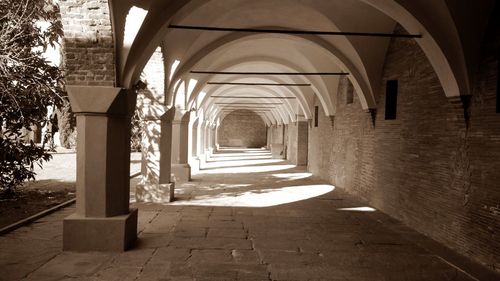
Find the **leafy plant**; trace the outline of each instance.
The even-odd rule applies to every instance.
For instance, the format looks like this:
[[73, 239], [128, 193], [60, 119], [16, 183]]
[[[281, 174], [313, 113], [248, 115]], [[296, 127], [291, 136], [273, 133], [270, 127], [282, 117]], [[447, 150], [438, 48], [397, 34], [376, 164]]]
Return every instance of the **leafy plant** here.
[[76, 146], [76, 116], [72, 113], [70, 105], [68, 101], [65, 101], [61, 108], [58, 109], [58, 125], [60, 136], [60, 142], [62, 147], [68, 148], [72, 148]]
[[[37, 146], [33, 141], [26, 141], [26, 134], [31, 130], [31, 126], [37, 124], [44, 124], [48, 123], [47, 106], [59, 107], [65, 99], [61, 86], [62, 76], [59, 68], [50, 64], [42, 55], [48, 46], [54, 46], [62, 35], [62, 24], [58, 18], [59, 10], [57, 6], [49, 0], [1, 0], [0, 5], [0, 151], [0, 191], [11, 191], [25, 180], [34, 178], [33, 166], [49, 160], [51, 155], [41, 146]], [[49, 22], [48, 28], [42, 29], [40, 22]]]

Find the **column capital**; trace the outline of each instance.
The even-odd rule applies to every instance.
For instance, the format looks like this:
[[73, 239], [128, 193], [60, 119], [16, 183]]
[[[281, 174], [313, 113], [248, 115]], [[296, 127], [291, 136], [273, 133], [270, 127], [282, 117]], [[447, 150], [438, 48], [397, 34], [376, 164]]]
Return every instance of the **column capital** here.
[[167, 109], [166, 109], [165, 113], [159, 118], [163, 121], [173, 121], [175, 117], [176, 109], [175, 107], [171, 107]]
[[183, 123], [188, 124], [190, 120], [190, 111], [185, 110], [181, 110], [177, 109], [174, 116], [174, 120], [172, 120], [176, 123]]
[[308, 119], [303, 115], [297, 115], [297, 122], [308, 122]]
[[72, 110], [76, 114], [92, 114], [119, 115], [130, 115], [135, 107], [136, 98], [136, 94], [134, 90], [113, 87], [91, 86], [66, 86]]

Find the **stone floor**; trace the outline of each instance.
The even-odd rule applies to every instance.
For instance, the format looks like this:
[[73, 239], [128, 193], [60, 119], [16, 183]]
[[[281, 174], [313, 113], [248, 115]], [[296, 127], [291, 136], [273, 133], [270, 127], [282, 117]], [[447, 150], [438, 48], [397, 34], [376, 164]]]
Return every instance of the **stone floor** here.
[[0, 238], [0, 280], [219, 280], [471, 280], [477, 280], [455, 265], [449, 259], [422, 246], [426, 238], [412, 231], [381, 213], [355, 200], [340, 190], [313, 178], [304, 169], [280, 160], [270, 159], [269, 152], [262, 150], [227, 150], [210, 158], [192, 182], [177, 186], [177, 200], [171, 204], [131, 204], [139, 209], [139, 239], [135, 248], [124, 253], [77, 253], [61, 251], [62, 219], [73, 212], [73, 208], [67, 208]]

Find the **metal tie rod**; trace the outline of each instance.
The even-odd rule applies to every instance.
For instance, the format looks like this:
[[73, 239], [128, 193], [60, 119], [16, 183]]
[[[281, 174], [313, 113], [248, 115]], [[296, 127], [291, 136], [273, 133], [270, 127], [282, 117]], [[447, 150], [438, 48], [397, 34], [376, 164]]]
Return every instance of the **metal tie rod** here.
[[194, 71], [190, 71], [190, 73], [195, 74], [204, 74], [227, 75], [259, 75], [266, 76], [264, 75], [281, 76], [340, 76], [349, 75], [349, 73], [343, 72], [239, 72], [217, 71], [198, 71], [192, 70]]
[[235, 32], [258, 33], [290, 34], [315, 35], [340, 36], [350, 36], [373, 37], [400, 38], [422, 38], [422, 34], [401, 34], [389, 33], [367, 32], [354, 32], [332, 31], [318, 31], [296, 30], [267, 29], [241, 28], [218, 27], [202, 26], [198, 26], [178, 25], [172, 24], [168, 27], [172, 29], [197, 30], [207, 31], [226, 32]]
[[282, 86], [286, 87], [291, 86], [300, 86], [304, 87], [311, 86], [311, 84], [307, 83], [254, 83], [234, 82], [207, 82], [207, 85], [228, 85], [247, 86]]
[[233, 98], [240, 99], [296, 99], [296, 97], [268, 97], [250, 96], [210, 96], [210, 98], [228, 98], [235, 99]]

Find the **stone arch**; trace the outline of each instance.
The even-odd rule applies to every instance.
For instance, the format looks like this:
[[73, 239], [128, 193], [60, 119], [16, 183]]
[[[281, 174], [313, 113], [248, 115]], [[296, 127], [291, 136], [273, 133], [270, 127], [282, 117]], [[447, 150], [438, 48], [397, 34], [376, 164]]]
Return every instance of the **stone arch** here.
[[[253, 58], [243, 58], [236, 61], [231, 61], [223, 65], [224, 66], [214, 68], [215, 71], [223, 71], [232, 69], [236, 67], [251, 63], [264, 63], [268, 65], [276, 67], [278, 69], [285, 71], [295, 71], [299, 72], [302, 70], [297, 66], [290, 62], [285, 61], [267, 57], [257, 57]], [[297, 97], [299, 104], [307, 119], [312, 117], [310, 109], [312, 107], [309, 100], [305, 96], [303, 92], [299, 91], [295, 91], [295, 89], [290, 89], [291, 94]], [[192, 94], [188, 103], [189, 108], [196, 100], [199, 93], [202, 92], [203, 88], [208, 81], [214, 77], [213, 75], [208, 75], [204, 78], [200, 79]], [[285, 82], [304, 83], [309, 82], [303, 77], [295, 77], [288, 81], [279, 81], [281, 82]], [[318, 91], [313, 84], [313, 90]]]
[[[464, 47], [461, 42], [461, 34], [458, 33], [457, 24], [460, 24], [460, 20], [453, 17], [449, 4], [442, 1], [393, 1], [361, 0], [381, 11], [392, 18], [402, 26], [410, 33], [418, 33], [422, 34], [422, 38], [416, 41], [428, 58], [435, 71], [438, 76], [446, 96], [451, 97], [471, 94], [470, 83], [471, 71], [473, 63], [469, 61], [469, 69], [466, 60], [472, 60], [478, 55], [471, 52], [467, 54], [464, 51]], [[485, 11], [492, 7], [492, 1], [482, 1], [480, 9], [475, 10], [475, 14], [471, 14], [468, 16], [475, 18], [485, 26], [488, 18], [478, 11], [484, 10]], [[470, 28], [469, 33], [480, 32], [479, 24], [475, 23], [477, 28]], [[467, 19], [467, 25], [471, 24], [472, 20]], [[481, 41], [480, 37], [475, 41]]]
[[[254, 40], [257, 38], [291, 38], [295, 40], [302, 40], [312, 46], [316, 46], [320, 50], [327, 52], [339, 67], [346, 72], [349, 72], [353, 78], [351, 80], [360, 96], [364, 110], [375, 107], [375, 99], [373, 93], [374, 92], [368, 81], [362, 76], [363, 71], [358, 70], [339, 50], [327, 42], [316, 36], [288, 35], [265, 35], [261, 34], [257, 35], [234, 33], [226, 36], [210, 44], [194, 55], [179, 68], [174, 75], [175, 79], [186, 76], [189, 70], [201, 61], [205, 57], [221, 48], [242, 42]], [[322, 101], [328, 115], [334, 115], [334, 105], [329, 100], [328, 93], [324, 93], [324, 95], [319, 97]], [[326, 91], [324, 88], [322, 92]], [[169, 90], [169, 93], [173, 91]]]

